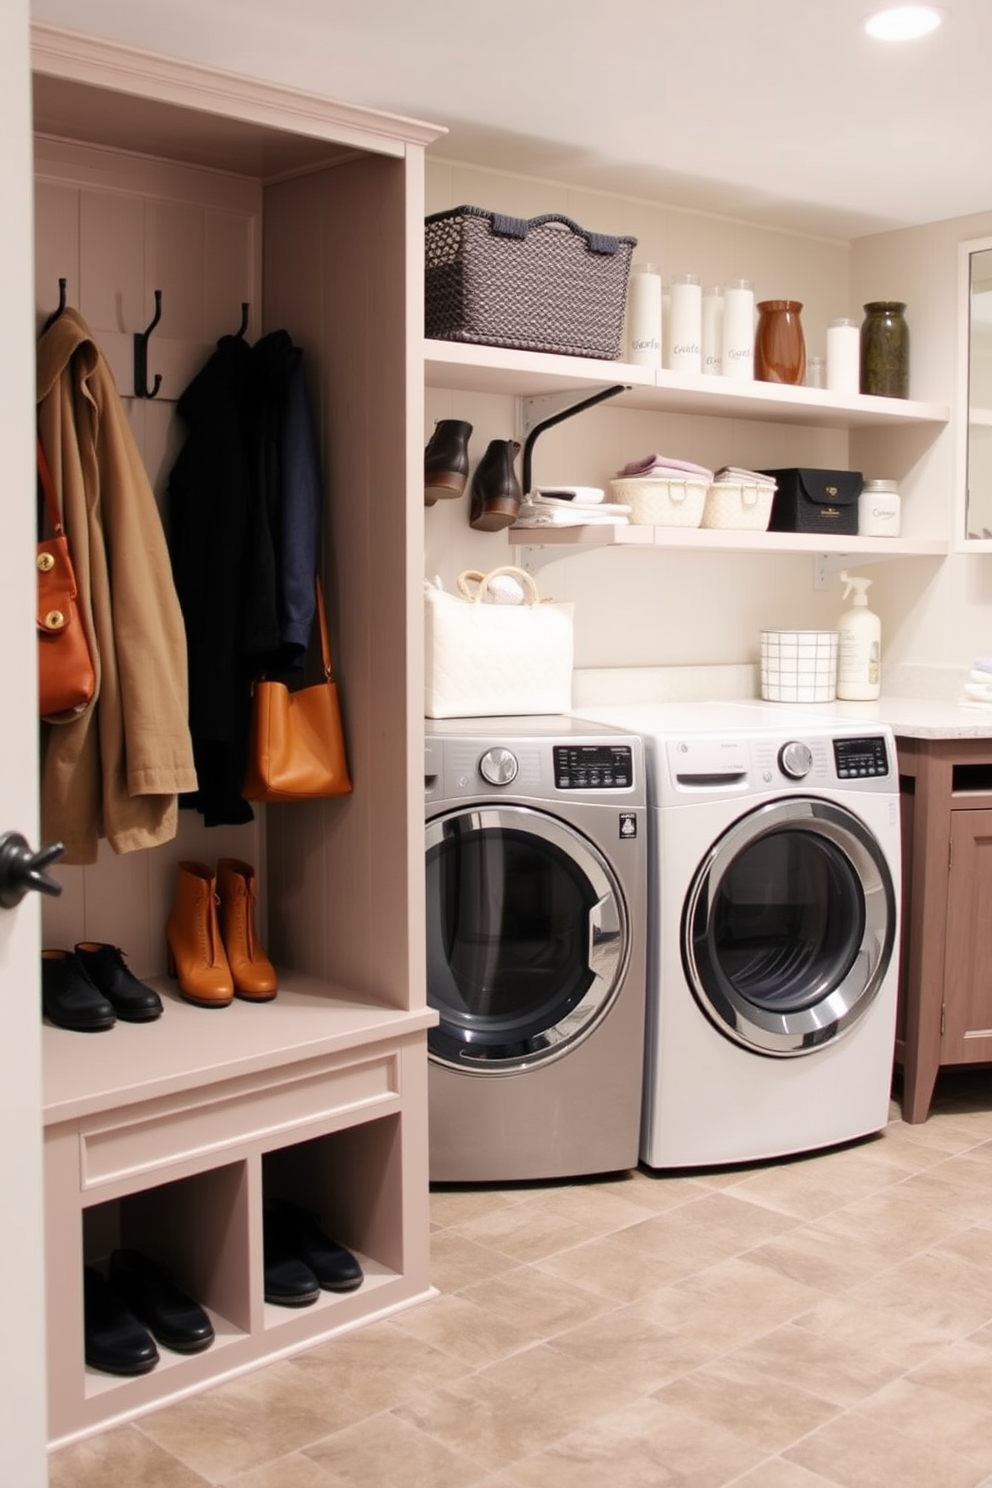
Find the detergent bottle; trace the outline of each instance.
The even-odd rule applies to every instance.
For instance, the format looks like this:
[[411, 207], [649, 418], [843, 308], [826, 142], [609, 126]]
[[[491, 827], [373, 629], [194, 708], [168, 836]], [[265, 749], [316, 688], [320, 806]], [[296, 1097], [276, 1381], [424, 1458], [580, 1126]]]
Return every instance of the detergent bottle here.
[[872, 580], [851, 575], [843, 570], [839, 577], [845, 585], [844, 598], [854, 593], [851, 607], [841, 615], [838, 624], [838, 645], [837, 698], [845, 700], [871, 700], [879, 698], [881, 681], [881, 624], [878, 616], [867, 607], [867, 591]]

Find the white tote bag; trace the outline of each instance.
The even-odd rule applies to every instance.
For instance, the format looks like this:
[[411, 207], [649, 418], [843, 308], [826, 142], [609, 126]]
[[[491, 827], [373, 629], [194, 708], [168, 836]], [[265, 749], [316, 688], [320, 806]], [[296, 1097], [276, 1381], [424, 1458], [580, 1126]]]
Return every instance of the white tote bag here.
[[[458, 577], [458, 594], [451, 594], [435, 585], [425, 584], [425, 717], [436, 718], [561, 713], [570, 709], [574, 646], [572, 604], [541, 600], [533, 578], [521, 568], [503, 567], [486, 574], [468, 570]], [[524, 603], [503, 602], [500, 586], [495, 582], [500, 575], [511, 575], [524, 589]]]

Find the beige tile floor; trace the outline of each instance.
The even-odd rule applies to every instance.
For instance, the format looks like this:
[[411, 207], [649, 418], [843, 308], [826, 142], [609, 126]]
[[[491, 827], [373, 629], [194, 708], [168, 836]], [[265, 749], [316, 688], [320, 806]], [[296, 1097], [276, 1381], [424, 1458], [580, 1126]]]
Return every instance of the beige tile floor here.
[[432, 1195], [434, 1301], [52, 1454], [52, 1488], [566, 1488], [992, 1488], [992, 1071], [942, 1075], [930, 1119], [911, 1127], [894, 1115], [884, 1134], [848, 1148], [778, 1163], [669, 1177], [643, 1173], [563, 1184], [439, 1190]]

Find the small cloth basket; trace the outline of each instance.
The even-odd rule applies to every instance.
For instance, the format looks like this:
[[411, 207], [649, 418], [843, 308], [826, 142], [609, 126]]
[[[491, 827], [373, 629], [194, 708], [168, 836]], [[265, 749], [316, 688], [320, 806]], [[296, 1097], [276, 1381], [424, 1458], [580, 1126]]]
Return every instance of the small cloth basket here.
[[613, 360], [620, 358], [630, 262], [637, 239], [589, 232], [567, 217], [553, 213], [524, 220], [465, 205], [426, 217], [425, 335], [429, 338]]
[[610, 483], [614, 502], [630, 505], [629, 523], [634, 524], [699, 528], [709, 483], [706, 479], [667, 477], [635, 477], [614, 479]]
[[702, 528], [729, 530], [767, 530], [775, 489], [772, 485], [733, 481], [719, 481], [711, 485], [706, 495], [700, 524]]

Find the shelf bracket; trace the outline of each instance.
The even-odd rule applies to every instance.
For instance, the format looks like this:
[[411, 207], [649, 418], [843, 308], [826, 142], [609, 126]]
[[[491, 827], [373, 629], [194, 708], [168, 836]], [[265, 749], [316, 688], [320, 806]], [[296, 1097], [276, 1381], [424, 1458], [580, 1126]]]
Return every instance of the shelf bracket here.
[[518, 417], [523, 443], [522, 488], [525, 496], [530, 494], [532, 487], [531, 481], [533, 448], [541, 432], [630, 389], [630, 384], [617, 384], [605, 388], [575, 403], [573, 394], [564, 393], [520, 399]]
[[832, 587], [831, 581], [838, 572], [890, 561], [907, 555], [895, 553], [890, 554], [873, 552], [869, 554], [845, 554], [841, 553], [817, 554], [814, 559], [814, 590], [825, 590]]

